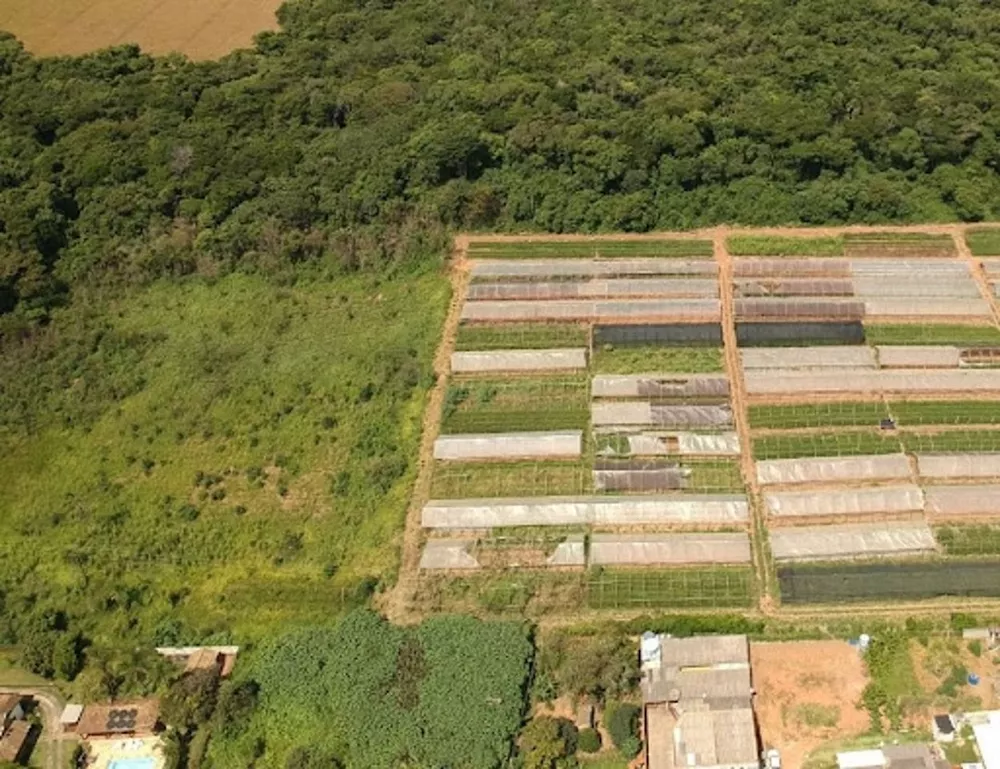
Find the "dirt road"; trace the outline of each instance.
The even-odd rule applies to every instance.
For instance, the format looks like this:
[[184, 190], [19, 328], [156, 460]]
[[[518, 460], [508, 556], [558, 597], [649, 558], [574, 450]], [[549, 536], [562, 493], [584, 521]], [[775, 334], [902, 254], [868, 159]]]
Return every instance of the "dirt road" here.
[[60, 717], [65, 706], [65, 702], [58, 693], [50, 689], [23, 687], [16, 688], [0, 687], [0, 694], [18, 694], [32, 697], [38, 702], [43, 721], [43, 730], [40, 742], [48, 743], [49, 747], [47, 754], [47, 769], [62, 769], [67, 763], [66, 747], [60, 727]]

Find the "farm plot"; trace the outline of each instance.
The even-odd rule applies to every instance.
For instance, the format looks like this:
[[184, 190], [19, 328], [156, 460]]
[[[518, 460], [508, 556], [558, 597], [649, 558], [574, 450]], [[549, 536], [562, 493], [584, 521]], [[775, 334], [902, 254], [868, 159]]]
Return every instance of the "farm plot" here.
[[896, 600], [917, 600], [944, 597], [1000, 597], [1000, 561], [968, 561], [949, 559], [907, 562], [839, 563], [807, 564], [779, 567], [777, 572], [782, 602], [786, 604], [864, 602], [880, 602]]
[[867, 427], [877, 427], [883, 419], [890, 418], [889, 410], [881, 400], [872, 402], [847, 402], [813, 403], [785, 405], [753, 405], [748, 409], [751, 429], [788, 429], [844, 427], [862, 426]]
[[869, 323], [864, 326], [864, 335], [867, 342], [873, 345], [1000, 345], [1000, 330], [992, 325], [944, 324], [926, 323], [904, 324], [885, 324]]
[[455, 347], [456, 351], [478, 351], [516, 349], [545, 349], [585, 347], [589, 345], [589, 328], [583, 324], [530, 324], [517, 323], [501, 325], [481, 325], [463, 324], [459, 326]]
[[574, 429], [584, 429], [588, 421], [588, 379], [584, 376], [538, 376], [532, 377], [501, 379], [455, 378], [448, 389], [443, 410], [441, 430], [442, 434], [507, 432]]
[[667, 347], [650, 345], [638, 347], [616, 347], [612, 345], [605, 345], [595, 349], [592, 358], [592, 369], [595, 373], [622, 374], [634, 374], [655, 372], [674, 373], [712, 373], [724, 371], [722, 349], [717, 347]]
[[659, 608], [677, 608], [681, 609], [749, 607], [755, 598], [755, 586], [752, 570], [746, 567], [716, 567], [707, 568], [655, 570], [604, 569], [588, 575], [586, 583], [586, 603], [588, 607], [598, 609]]
[[842, 256], [844, 252], [844, 238], [839, 236], [829, 237], [794, 237], [744, 235], [740, 236], [731, 236], [727, 241], [727, 249], [732, 256]]
[[1000, 255], [1000, 230], [996, 229], [988, 229], [976, 230], [967, 230], [964, 237], [971, 252], [974, 256], [991, 256]]
[[961, 400], [963, 401], [892, 401], [888, 403], [888, 408], [897, 424], [902, 427], [932, 425], [985, 425], [1000, 424], [1000, 401]]
[[832, 457], [897, 453], [901, 451], [901, 444], [898, 436], [891, 433], [867, 432], [818, 431], [809, 433], [776, 433], [753, 438], [753, 449], [756, 460], [766, 460], [805, 457]]
[[972, 556], [985, 555], [1000, 556], [1000, 527], [993, 525], [976, 525], [974, 526], [943, 526], [935, 529], [935, 536], [945, 554], [955, 556]]
[[499, 242], [477, 241], [470, 243], [467, 252], [468, 257], [476, 259], [571, 258], [604, 258], [627, 257], [660, 258], [678, 256], [712, 257], [712, 244], [710, 240], [693, 239], [633, 240], [575, 239], [571, 241], [547, 240], [507, 241]]

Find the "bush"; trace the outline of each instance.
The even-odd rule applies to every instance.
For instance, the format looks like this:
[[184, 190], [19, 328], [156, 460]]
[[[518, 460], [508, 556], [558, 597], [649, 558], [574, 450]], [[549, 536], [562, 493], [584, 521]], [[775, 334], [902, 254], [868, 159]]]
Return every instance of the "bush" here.
[[637, 737], [640, 712], [640, 707], [630, 703], [621, 703], [609, 706], [604, 719], [605, 725], [616, 747], [623, 751], [629, 740]]
[[619, 747], [619, 750], [626, 759], [630, 760], [636, 757], [640, 752], [642, 748], [642, 741], [636, 736], [631, 736], [624, 741]]
[[597, 730], [589, 728], [579, 732], [577, 745], [578, 751], [586, 753], [594, 753], [599, 751], [602, 745], [600, 734]]
[[971, 654], [977, 657], [981, 657], [983, 652], [983, 648], [981, 640], [973, 640], [968, 644], [968, 648]]

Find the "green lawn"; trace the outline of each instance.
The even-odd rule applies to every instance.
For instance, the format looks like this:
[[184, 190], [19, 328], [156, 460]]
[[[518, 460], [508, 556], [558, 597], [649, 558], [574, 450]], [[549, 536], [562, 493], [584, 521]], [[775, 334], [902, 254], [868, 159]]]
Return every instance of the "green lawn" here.
[[708, 240], [689, 239], [635, 240], [598, 240], [512, 242], [489, 243], [471, 242], [467, 253], [470, 258], [552, 258], [556, 257], [577, 258], [651, 257], [696, 256], [711, 257], [713, 253], [712, 242]]
[[391, 280], [358, 277], [309, 281], [283, 287], [240, 274], [210, 282], [198, 280], [157, 284], [110, 305], [104, 314], [81, 308], [58, 317], [36, 343], [0, 360], [0, 516], [5, 522], [0, 571], [8, 612], [63, 610], [95, 640], [181, 640], [229, 630], [251, 639], [290, 622], [325, 619], [364, 595], [366, 579], [392, 579], [397, 567], [397, 543], [413, 479], [422, 411], [448, 295], [447, 282], [434, 271]]
[[887, 418], [889, 414], [883, 402], [849, 402], [843, 403], [799, 404], [786, 406], [766, 405], [752, 406], [748, 409], [751, 428], [785, 429], [814, 427], [820, 429], [827, 427], [854, 426], [878, 426], [881, 419]]
[[900, 451], [900, 442], [894, 435], [871, 432], [818, 432], [810, 434], [778, 434], [758, 437], [753, 440], [753, 448], [756, 459], [763, 460], [802, 457], [820, 457], [894, 453]]
[[966, 242], [974, 256], [993, 256], [1000, 255], [1000, 229], [986, 229], [982, 230], [968, 230], [965, 237]]
[[993, 345], [1000, 344], [1000, 330], [992, 326], [951, 325], [947, 324], [924, 325], [889, 324], [885, 325], [865, 325], [865, 339], [871, 345], [917, 345], [930, 344], [953, 345]]
[[840, 237], [791, 237], [746, 235], [730, 237], [727, 242], [727, 249], [733, 256], [841, 256], [844, 252], [844, 239]]
[[950, 425], [954, 424], [973, 425], [1000, 424], [1000, 401], [900, 401], [889, 403], [889, 409], [900, 426], [921, 425]]
[[586, 326], [574, 324], [536, 324], [515, 323], [499, 325], [460, 325], [457, 335], [455, 349], [462, 351], [509, 349], [540, 349], [589, 346], [589, 331]]
[[592, 372], [612, 374], [655, 373], [715, 373], [724, 371], [723, 352], [720, 348], [708, 347], [670, 347], [648, 346], [617, 348], [610, 346], [606, 346], [594, 350], [591, 366]]

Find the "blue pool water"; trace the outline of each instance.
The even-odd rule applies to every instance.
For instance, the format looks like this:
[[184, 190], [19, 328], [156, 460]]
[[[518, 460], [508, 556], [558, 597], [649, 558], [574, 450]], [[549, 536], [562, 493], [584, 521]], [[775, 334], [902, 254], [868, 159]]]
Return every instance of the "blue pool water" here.
[[156, 762], [155, 758], [147, 757], [137, 757], [135, 758], [125, 758], [112, 760], [108, 765], [108, 769], [154, 769]]

